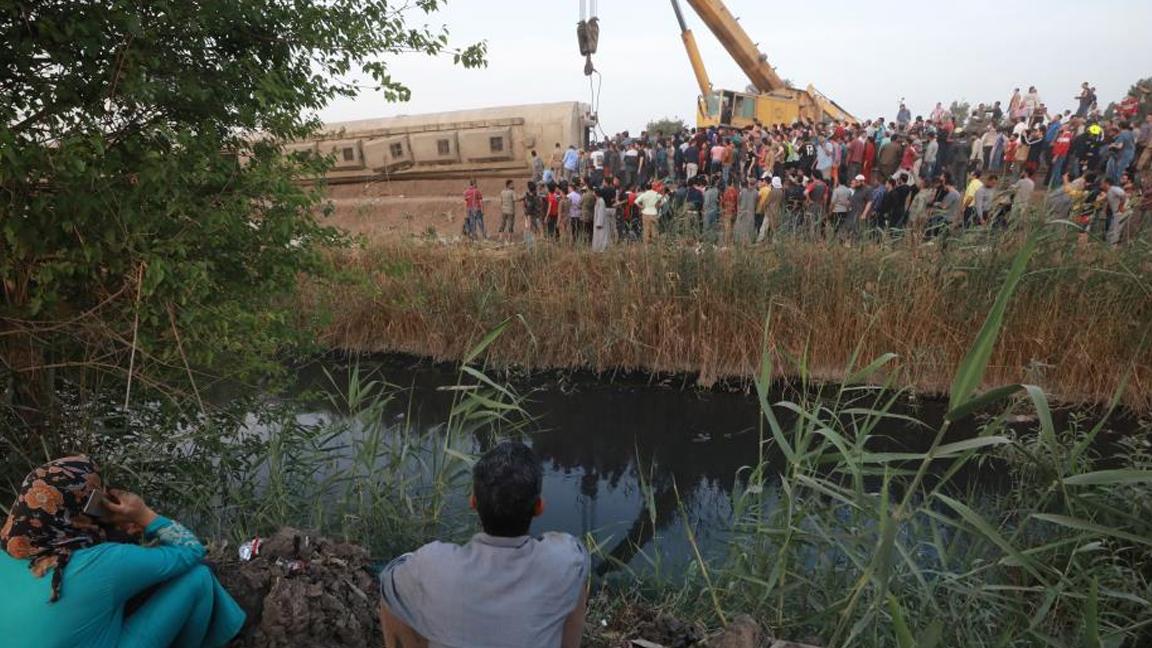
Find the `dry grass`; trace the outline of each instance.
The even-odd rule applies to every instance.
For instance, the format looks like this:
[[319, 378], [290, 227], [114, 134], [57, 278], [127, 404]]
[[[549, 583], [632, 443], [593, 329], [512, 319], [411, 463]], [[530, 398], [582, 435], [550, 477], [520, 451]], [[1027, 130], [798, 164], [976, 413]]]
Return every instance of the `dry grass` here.
[[[635, 369], [698, 373], [703, 384], [730, 377], [752, 377], [757, 371], [768, 317], [767, 343], [782, 374], [840, 381], [854, 354], [865, 362], [886, 352], [898, 353], [896, 383], [926, 392], [945, 392], [955, 369], [972, 343], [1018, 246], [1014, 237], [997, 241], [954, 241], [945, 248], [913, 245], [844, 247], [817, 242], [787, 241], [761, 248], [728, 250], [625, 246], [600, 254], [553, 245], [495, 248], [410, 242], [380, 244], [342, 256], [337, 265], [360, 279], [337, 286], [307, 288], [301, 299], [306, 310], [328, 312], [325, 345], [357, 352], [405, 352], [456, 361], [499, 323], [510, 317], [514, 322], [489, 351], [492, 361], [535, 368]], [[1134, 369], [1124, 404], [1141, 411], [1152, 410], [1152, 354], [1142, 340], [1152, 327], [1152, 256], [1145, 241], [1116, 251], [1056, 234], [1044, 241], [1016, 295], [986, 377], [987, 384], [1035, 383], [1065, 401], [1107, 401], [1130, 366]]]

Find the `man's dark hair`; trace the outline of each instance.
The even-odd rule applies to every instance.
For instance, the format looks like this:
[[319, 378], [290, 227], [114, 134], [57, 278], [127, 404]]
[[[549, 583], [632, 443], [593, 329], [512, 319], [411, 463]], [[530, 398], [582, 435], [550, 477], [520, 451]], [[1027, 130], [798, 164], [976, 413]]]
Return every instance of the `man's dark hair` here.
[[534, 516], [536, 504], [541, 494], [543, 476], [541, 463], [533, 451], [521, 442], [503, 442], [484, 454], [473, 469], [473, 492], [476, 499], [476, 507], [485, 533], [499, 537], [516, 537], [527, 535]]

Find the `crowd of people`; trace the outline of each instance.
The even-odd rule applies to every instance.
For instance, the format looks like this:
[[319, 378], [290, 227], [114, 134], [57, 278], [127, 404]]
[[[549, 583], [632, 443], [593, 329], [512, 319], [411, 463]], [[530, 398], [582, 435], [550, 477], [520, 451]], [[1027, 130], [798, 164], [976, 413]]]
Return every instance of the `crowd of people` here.
[[[902, 101], [894, 121], [759, 124], [743, 129], [716, 127], [663, 132], [621, 133], [581, 149], [559, 145], [546, 157], [531, 151], [532, 179], [523, 190], [509, 180], [499, 199], [502, 221], [497, 237], [511, 241], [520, 212], [526, 239], [546, 237], [590, 245], [599, 251], [616, 242], [652, 241], [670, 230], [729, 244], [751, 243], [790, 233], [850, 240], [906, 233], [929, 239], [962, 228], [1006, 228], [1031, 209], [1040, 208], [1047, 217], [1069, 220], [1117, 245], [1135, 234], [1152, 194], [1138, 176], [1148, 171], [1152, 152], [1152, 114], [1141, 114], [1141, 96], [1131, 95], [1110, 110], [1102, 112], [1093, 87], [1086, 82], [1064, 112], [1050, 110], [1035, 88], [1014, 91], [1007, 103], [980, 104], [966, 116], [937, 104], [927, 117], [915, 116]], [[465, 234], [474, 238], [485, 237], [482, 196], [473, 181], [466, 194]]]

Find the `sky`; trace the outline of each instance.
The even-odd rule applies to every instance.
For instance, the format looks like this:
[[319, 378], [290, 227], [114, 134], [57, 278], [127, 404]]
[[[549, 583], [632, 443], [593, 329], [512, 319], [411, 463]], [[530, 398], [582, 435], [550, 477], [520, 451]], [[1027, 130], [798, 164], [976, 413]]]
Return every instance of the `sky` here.
[[[810, 83], [859, 118], [894, 117], [902, 97], [914, 114], [929, 114], [937, 101], [1008, 102], [1013, 88], [1035, 85], [1050, 109], [1074, 108], [1081, 81], [1096, 85], [1101, 103], [1120, 100], [1137, 79], [1152, 74], [1152, 39], [1146, 37], [1146, 26], [1152, 23], [1152, 0], [1049, 0], [1044, 3], [973, 0], [947, 3], [880, 0], [824, 0], [812, 4], [766, 0], [725, 0], [781, 76], [804, 88]], [[328, 122], [525, 103], [593, 100], [575, 36], [580, 0], [450, 0], [437, 14], [411, 13], [417, 24], [446, 25], [454, 45], [487, 41], [488, 67], [470, 70], [452, 64], [451, 58], [407, 54], [387, 59], [393, 76], [413, 90], [410, 102], [393, 104], [371, 91], [332, 104], [319, 115]], [[680, 37], [677, 23], [668, 0], [599, 0], [600, 44], [594, 62], [602, 77], [598, 107], [602, 128], [609, 134], [625, 130], [639, 132], [650, 119], [668, 116], [693, 121], [697, 87]], [[750, 82], [700, 19], [680, 0], [715, 88], [743, 90]]]

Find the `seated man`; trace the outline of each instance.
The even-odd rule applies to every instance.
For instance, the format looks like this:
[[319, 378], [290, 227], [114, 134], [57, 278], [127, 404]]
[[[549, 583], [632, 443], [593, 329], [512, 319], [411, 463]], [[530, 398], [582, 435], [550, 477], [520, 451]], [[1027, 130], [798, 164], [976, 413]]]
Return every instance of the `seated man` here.
[[440, 647], [461, 648], [578, 647], [584, 622], [590, 561], [587, 551], [577, 539], [564, 533], [547, 533], [537, 539], [528, 535], [531, 521], [543, 512], [542, 468], [535, 454], [523, 443], [505, 442], [485, 454], [474, 467], [471, 505], [478, 513], [483, 530], [463, 546], [435, 541], [390, 563], [379, 576], [382, 596], [381, 620], [388, 648]]

